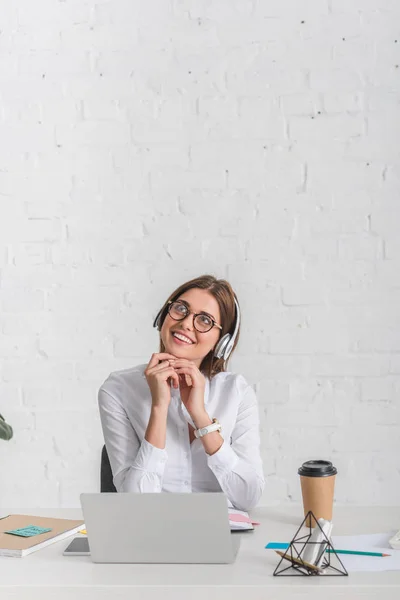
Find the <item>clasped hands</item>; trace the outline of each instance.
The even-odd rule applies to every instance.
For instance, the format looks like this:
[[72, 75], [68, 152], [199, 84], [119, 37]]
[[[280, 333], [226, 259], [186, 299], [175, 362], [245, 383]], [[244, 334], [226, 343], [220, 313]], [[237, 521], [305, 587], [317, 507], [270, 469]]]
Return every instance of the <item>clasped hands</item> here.
[[193, 421], [196, 424], [203, 421], [206, 414], [204, 403], [205, 383], [205, 378], [193, 361], [182, 358], [178, 358], [168, 353], [157, 353], [152, 355], [151, 359], [145, 370], [145, 376], [151, 391], [153, 406], [159, 407], [160, 406], [168, 407], [171, 399], [171, 387], [179, 388], [182, 401]]

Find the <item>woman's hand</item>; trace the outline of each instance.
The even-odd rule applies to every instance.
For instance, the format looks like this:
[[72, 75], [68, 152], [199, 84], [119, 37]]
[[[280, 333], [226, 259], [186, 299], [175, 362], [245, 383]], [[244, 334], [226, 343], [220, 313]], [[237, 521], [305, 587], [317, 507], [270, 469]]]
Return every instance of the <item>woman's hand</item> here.
[[155, 353], [152, 356], [144, 372], [148, 384], [151, 392], [153, 407], [163, 407], [168, 408], [171, 398], [170, 388], [171, 384], [177, 389], [179, 386], [179, 377], [175, 370], [171, 365], [171, 361], [177, 357], [167, 353]]
[[204, 419], [206, 414], [204, 402], [205, 384], [205, 378], [196, 365], [192, 361], [181, 358], [170, 359], [171, 366], [179, 377], [179, 383], [181, 399], [196, 426], [199, 421]]

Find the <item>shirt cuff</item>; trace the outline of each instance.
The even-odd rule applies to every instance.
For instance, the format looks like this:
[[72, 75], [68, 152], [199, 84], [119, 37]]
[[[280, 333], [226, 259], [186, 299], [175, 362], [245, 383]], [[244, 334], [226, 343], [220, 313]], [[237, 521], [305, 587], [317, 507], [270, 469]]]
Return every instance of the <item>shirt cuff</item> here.
[[230, 473], [235, 467], [239, 459], [238, 457], [229, 444], [228, 444], [225, 439], [222, 445], [217, 452], [207, 457], [207, 461], [209, 468], [213, 471], [222, 472], [226, 472]]
[[145, 439], [143, 439], [140, 448], [133, 465], [134, 467], [145, 471], [154, 473], [162, 477], [164, 472], [166, 462], [167, 462], [168, 455], [165, 449], [158, 448], [154, 446]]

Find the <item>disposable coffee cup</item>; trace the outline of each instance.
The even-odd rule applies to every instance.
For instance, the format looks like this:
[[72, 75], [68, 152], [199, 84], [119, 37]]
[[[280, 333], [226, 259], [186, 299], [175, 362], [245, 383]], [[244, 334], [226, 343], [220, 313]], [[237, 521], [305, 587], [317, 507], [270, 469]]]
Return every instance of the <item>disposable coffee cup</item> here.
[[[330, 521], [332, 520], [334, 488], [337, 470], [331, 462], [322, 460], [312, 460], [304, 463], [298, 470], [300, 477], [303, 501], [304, 513], [304, 517], [311, 510], [316, 519], [323, 518]], [[308, 519], [307, 526], [315, 527], [315, 523], [313, 519]]]

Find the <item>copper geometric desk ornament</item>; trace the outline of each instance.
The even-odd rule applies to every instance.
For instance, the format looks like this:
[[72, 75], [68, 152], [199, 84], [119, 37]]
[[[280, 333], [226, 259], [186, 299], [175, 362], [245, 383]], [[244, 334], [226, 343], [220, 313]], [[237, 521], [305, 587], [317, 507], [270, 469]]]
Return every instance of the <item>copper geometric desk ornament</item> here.
[[[324, 532], [313, 513], [310, 510], [305, 517], [288, 547], [284, 552], [276, 552], [282, 557], [273, 574], [275, 576], [323, 575], [326, 576], [348, 576], [348, 572], [335, 551], [331, 542]], [[303, 558], [305, 549], [311, 545], [319, 545], [320, 549], [319, 556], [324, 555], [318, 566], [305, 562]], [[314, 542], [309, 541], [313, 532], [311, 525], [313, 521], [320, 530], [323, 536], [322, 541]], [[304, 527], [310, 531], [305, 535], [300, 535], [300, 531]]]

